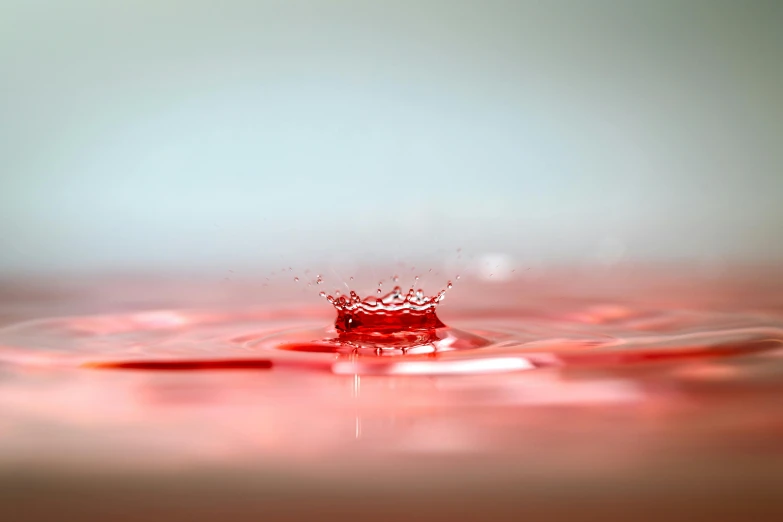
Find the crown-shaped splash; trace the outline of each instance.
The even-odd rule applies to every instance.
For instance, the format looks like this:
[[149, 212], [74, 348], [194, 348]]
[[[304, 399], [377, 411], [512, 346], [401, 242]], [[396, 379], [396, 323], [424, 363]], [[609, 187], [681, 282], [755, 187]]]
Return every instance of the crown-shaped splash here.
[[[446, 290], [442, 290], [433, 296], [425, 296], [423, 291], [411, 289], [404, 294], [400, 286], [396, 286], [392, 291], [380, 297], [370, 296], [363, 299], [353, 290], [346, 296], [334, 296], [321, 293], [338, 311], [335, 327], [340, 334], [390, 334], [398, 332], [424, 331], [445, 327], [435, 313], [435, 309], [445, 296]], [[450, 281], [447, 288], [452, 288]]]

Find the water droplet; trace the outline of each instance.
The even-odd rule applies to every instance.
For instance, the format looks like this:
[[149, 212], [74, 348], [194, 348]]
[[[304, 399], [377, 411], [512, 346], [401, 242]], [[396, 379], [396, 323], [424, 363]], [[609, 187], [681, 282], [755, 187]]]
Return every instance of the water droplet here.
[[297, 277], [295, 277], [294, 280], [295, 282], [299, 282], [299, 278]]
[[460, 280], [460, 275], [458, 275], [460, 274], [456, 275], [456, 280]]
[[322, 291], [318, 294], [322, 297], [326, 297], [326, 293], [323, 291]]
[[447, 288], [450, 289], [453, 287], [453, 284], [450, 280], [447, 284]]
[[399, 281], [399, 277], [398, 275], [394, 275], [392, 279], [393, 279], [393, 283], [394, 281], [395, 283]]
[[319, 277], [316, 280], [316, 284], [319, 285], [324, 281]]
[[354, 279], [354, 278], [352, 275], [350, 278], [349, 276], [349, 281], [353, 281]]

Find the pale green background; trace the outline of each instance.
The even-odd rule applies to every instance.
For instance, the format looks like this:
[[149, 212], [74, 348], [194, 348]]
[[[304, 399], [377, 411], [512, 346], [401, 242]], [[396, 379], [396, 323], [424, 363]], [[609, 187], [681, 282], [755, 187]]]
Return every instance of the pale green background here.
[[0, 5], [0, 269], [5, 273], [46, 270], [218, 269], [323, 259], [337, 255], [361, 261], [391, 255], [401, 258], [460, 246], [473, 253], [494, 252], [546, 262], [579, 262], [590, 259], [764, 261], [783, 260], [783, 1], [638, 1], [507, 2], [495, 1], [183, 1], [1, 0]]

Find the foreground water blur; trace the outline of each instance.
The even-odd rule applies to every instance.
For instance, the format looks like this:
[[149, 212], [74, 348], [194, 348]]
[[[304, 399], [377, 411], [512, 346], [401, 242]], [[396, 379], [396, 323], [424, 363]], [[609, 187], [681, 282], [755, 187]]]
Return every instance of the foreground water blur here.
[[[484, 515], [514, 519], [522, 513], [573, 518], [591, 513], [611, 518], [740, 519], [749, 516], [771, 517], [783, 508], [775, 492], [783, 476], [783, 272], [773, 268], [735, 268], [708, 277], [688, 268], [622, 267], [611, 271], [553, 270], [541, 277], [516, 277], [498, 284], [466, 277], [438, 311], [445, 324], [496, 341], [490, 348], [388, 356], [341, 353], [299, 353], [275, 349], [282, 332], [317, 331], [334, 321], [334, 311], [312, 294], [291, 292], [291, 284], [121, 277], [64, 281], [18, 281], [0, 286], [0, 435], [0, 475], [6, 495], [27, 500], [16, 506], [43, 515], [59, 508], [90, 518], [107, 509], [122, 509], [130, 520], [143, 517], [134, 500], [140, 495], [171, 518], [198, 519], [227, 504], [293, 517], [357, 512], [380, 519], [402, 517], [401, 506], [415, 506], [432, 520]], [[202, 498], [182, 498], [184, 483], [204, 492]], [[169, 366], [138, 368], [132, 361], [165, 361]], [[54, 503], [32, 508], [36, 490]]]

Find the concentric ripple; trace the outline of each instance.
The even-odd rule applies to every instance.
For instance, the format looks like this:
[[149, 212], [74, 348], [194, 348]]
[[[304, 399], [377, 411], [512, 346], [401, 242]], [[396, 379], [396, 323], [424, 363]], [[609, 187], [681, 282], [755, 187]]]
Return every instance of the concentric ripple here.
[[605, 302], [530, 311], [521, 309], [456, 310], [449, 322], [454, 325], [413, 331], [381, 348], [365, 339], [355, 343], [342, 337], [322, 311], [304, 308], [225, 311], [165, 310], [122, 314], [67, 317], [33, 321], [0, 329], [0, 362], [7, 364], [119, 370], [174, 371], [213, 370], [315, 371], [345, 374], [400, 375], [476, 374], [533, 370], [538, 368], [651, 363], [709, 357], [741, 356], [765, 352], [779, 352], [783, 346], [783, 322], [776, 316], [692, 311], [637, 309]]

